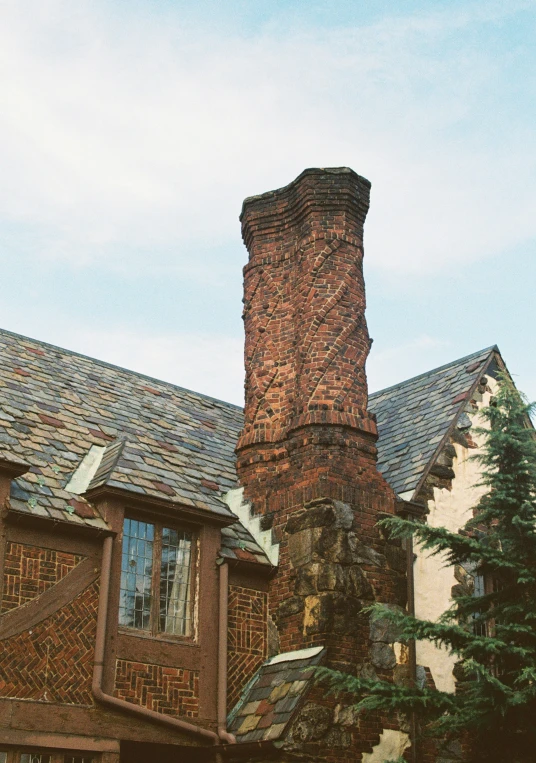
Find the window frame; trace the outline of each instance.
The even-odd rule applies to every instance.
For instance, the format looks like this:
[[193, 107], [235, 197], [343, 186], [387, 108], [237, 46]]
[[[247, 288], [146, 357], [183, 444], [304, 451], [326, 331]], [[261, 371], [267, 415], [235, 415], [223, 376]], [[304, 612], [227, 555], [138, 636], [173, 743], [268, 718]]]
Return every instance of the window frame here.
[[[197, 619], [195, 615], [198, 598], [199, 558], [200, 533], [198, 527], [187, 522], [177, 521], [171, 518], [152, 515], [148, 516], [134, 510], [126, 509], [122, 521], [121, 540], [119, 548], [120, 562], [119, 567], [118, 590], [119, 597], [117, 613], [118, 621], [118, 631], [125, 635], [174, 643], [192, 644], [197, 642]], [[119, 620], [121, 601], [121, 592], [122, 560], [125, 524], [127, 520], [141, 522], [154, 526], [154, 532], [151, 582], [151, 603], [149, 623], [149, 629], [121, 624]], [[160, 630], [160, 578], [162, 567], [162, 532], [164, 528], [179, 532], [183, 531], [191, 534], [190, 561], [190, 592], [189, 613], [192, 632], [188, 635], [175, 634]]]

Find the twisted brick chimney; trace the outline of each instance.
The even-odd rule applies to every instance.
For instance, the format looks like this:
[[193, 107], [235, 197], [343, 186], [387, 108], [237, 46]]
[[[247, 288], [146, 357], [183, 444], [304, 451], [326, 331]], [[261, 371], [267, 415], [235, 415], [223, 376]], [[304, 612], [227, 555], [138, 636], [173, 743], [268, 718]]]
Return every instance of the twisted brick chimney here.
[[279, 568], [270, 588], [270, 612], [277, 629], [281, 652], [321, 644], [327, 646], [330, 664], [354, 672], [372, 659], [369, 624], [360, 614], [362, 607], [373, 600], [403, 603], [404, 581], [386, 562], [385, 544], [375, 526], [381, 512], [393, 513], [395, 496], [376, 468], [376, 424], [367, 410], [368, 397], [365, 364], [371, 344], [365, 319], [365, 291], [363, 277], [363, 227], [369, 204], [370, 183], [348, 168], [306, 169], [297, 179], [282, 189], [246, 199], [241, 214], [243, 239], [249, 251], [244, 298], [246, 385], [245, 423], [237, 445], [237, 472], [253, 513], [261, 516], [264, 529], [272, 528], [274, 539], [280, 543]]

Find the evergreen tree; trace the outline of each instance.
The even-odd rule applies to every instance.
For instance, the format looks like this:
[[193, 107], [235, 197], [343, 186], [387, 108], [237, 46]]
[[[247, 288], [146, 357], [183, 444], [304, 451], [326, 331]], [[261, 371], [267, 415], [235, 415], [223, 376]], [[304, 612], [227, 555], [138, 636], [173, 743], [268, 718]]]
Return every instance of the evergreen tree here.
[[486, 438], [482, 450], [475, 456], [482, 465], [482, 485], [487, 489], [469, 521], [458, 534], [420, 522], [393, 517], [380, 522], [392, 537], [403, 538], [413, 535], [419, 542], [422, 551], [442, 555], [449, 565], [458, 565], [481, 576], [488, 582], [483, 596], [461, 594], [454, 597], [452, 605], [437, 622], [426, 621], [377, 605], [372, 608], [372, 617], [385, 617], [397, 625], [401, 640], [427, 640], [446, 648], [457, 657], [457, 691], [453, 694], [412, 684], [403, 686], [387, 682], [361, 679], [326, 669], [319, 669], [319, 679], [327, 684], [331, 692], [350, 692], [356, 696], [356, 707], [361, 711], [416, 713], [421, 733], [442, 740], [471, 740], [470, 763], [534, 763], [536, 759], [536, 439], [529, 418], [534, 409], [515, 388], [508, 376], [502, 375], [498, 393], [490, 406], [480, 412], [488, 425], [475, 430]]

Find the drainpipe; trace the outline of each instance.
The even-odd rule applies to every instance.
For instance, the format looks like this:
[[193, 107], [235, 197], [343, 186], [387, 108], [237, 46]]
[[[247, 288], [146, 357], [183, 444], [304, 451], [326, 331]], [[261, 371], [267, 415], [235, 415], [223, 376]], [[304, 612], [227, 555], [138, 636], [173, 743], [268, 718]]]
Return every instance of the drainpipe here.
[[[413, 534], [406, 539], [406, 570], [408, 609], [408, 615], [415, 616], [414, 560]], [[428, 512], [423, 504], [417, 501], [408, 501], [397, 499], [396, 514], [405, 518], [418, 519], [422, 521]], [[418, 759], [417, 742], [417, 726], [416, 715], [413, 711], [410, 716], [410, 728], [409, 732], [410, 742], [410, 757], [411, 763], [417, 763]], [[408, 640], [409, 676], [413, 685], [417, 685], [417, 665], [415, 640]]]
[[105, 648], [106, 627], [108, 612], [111, 566], [113, 542], [112, 536], [108, 536], [104, 539], [102, 560], [101, 583], [97, 621], [97, 631], [96, 635], [92, 691], [96, 700], [111, 707], [160, 724], [174, 730], [188, 733], [206, 740], [210, 740], [215, 745], [219, 744], [220, 738], [218, 734], [189, 723], [133, 704], [117, 698], [104, 692], [102, 688]]
[[227, 664], [228, 642], [228, 574], [229, 569], [227, 562], [223, 561], [220, 565], [219, 572], [219, 623], [218, 646], [218, 689], [217, 704], [218, 726], [218, 736], [221, 741], [228, 744], [236, 744], [236, 738], [226, 730], [227, 710]]
[[[406, 540], [407, 585], [408, 603], [408, 614], [414, 617], [415, 613], [414, 580], [414, 564], [413, 541], [413, 537], [411, 534]], [[417, 683], [417, 673], [416, 644], [414, 639], [410, 639], [408, 643], [409, 669], [410, 679], [415, 687]], [[411, 763], [417, 763], [417, 737], [416, 716], [414, 711], [410, 716], [410, 740], [411, 744], [410, 751]]]

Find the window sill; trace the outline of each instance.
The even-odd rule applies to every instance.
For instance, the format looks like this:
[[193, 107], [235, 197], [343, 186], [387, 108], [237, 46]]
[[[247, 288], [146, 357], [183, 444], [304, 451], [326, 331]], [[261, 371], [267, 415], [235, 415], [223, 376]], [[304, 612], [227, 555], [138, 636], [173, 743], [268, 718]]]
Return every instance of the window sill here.
[[170, 644], [175, 646], [194, 647], [199, 648], [199, 643], [192, 638], [180, 637], [175, 637], [163, 634], [154, 635], [148, 632], [123, 626], [118, 626], [118, 634], [125, 636], [132, 637], [149, 641], [154, 642]]

